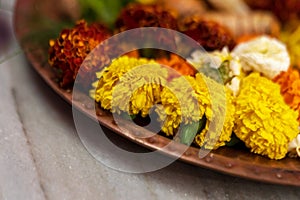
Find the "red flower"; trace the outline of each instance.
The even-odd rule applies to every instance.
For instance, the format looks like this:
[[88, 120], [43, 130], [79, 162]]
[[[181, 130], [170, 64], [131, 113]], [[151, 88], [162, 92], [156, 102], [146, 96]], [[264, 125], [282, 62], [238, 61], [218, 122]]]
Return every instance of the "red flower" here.
[[223, 49], [223, 47], [228, 46], [230, 50], [231, 48], [232, 50], [235, 45], [235, 41], [230, 31], [216, 22], [204, 20], [198, 17], [192, 16], [193, 17], [188, 17], [179, 22], [180, 23], [179, 27], [182, 32], [197, 41], [204, 49], [208, 51], [219, 50]]
[[[162, 7], [158, 5], [130, 4], [122, 10], [116, 22], [116, 32], [121, 32], [126, 31], [132, 29], [144, 27], [152, 27], [163, 28], [167, 29], [178, 30], [177, 25], [177, 20], [170, 10], [167, 10]], [[140, 48], [140, 44], [153, 43], [163, 45], [163, 48], [175, 50], [176, 48], [174, 32], [166, 30], [164, 31], [160, 31], [154, 28], [150, 30], [149, 29], [145, 32], [137, 30], [131, 37], [135, 39], [134, 43]]]
[[134, 4], [130, 4], [130, 5], [124, 8], [121, 12], [116, 22], [116, 26], [119, 32], [131, 29], [142, 27], [157, 27], [166, 28], [170, 29], [177, 30], [177, 21], [175, 17], [171, 14], [171, 12], [158, 5], [152, 5]]
[[[79, 20], [76, 24], [74, 28], [70, 29], [66, 29], [62, 30], [59, 37], [54, 40], [50, 40], [49, 57], [49, 63], [56, 73], [58, 79], [61, 87], [67, 87], [72, 86], [76, 78], [79, 69], [82, 63], [90, 52], [100, 43], [111, 36], [108, 30], [103, 25], [96, 23], [89, 25], [83, 20]], [[107, 54], [102, 55], [96, 54], [100, 57], [95, 60], [97, 62], [90, 65], [84, 65], [84, 69], [85, 73], [82, 73], [83, 77], [80, 77], [80, 82], [81, 80], [84, 86], [86, 84], [84, 83], [87, 79], [91, 79], [95, 76], [94, 72], [99, 71], [99, 67], [103, 67], [103, 65], [109, 63], [110, 61], [109, 57], [105, 55]], [[90, 82], [92, 80], [87, 80]]]

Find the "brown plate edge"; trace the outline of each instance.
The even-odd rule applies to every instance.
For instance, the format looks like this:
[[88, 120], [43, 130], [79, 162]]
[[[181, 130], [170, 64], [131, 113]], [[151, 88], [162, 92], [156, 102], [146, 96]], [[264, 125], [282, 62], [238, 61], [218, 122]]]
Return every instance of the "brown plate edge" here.
[[[279, 161], [275, 161], [247, 152], [240, 151], [226, 147], [222, 148], [219, 150], [210, 152], [205, 158], [201, 159], [198, 156], [198, 149], [190, 146], [188, 149], [179, 159], [187, 163], [213, 170], [226, 174], [257, 181], [276, 184], [296, 186], [300, 186], [300, 165], [298, 160], [288, 158]], [[170, 139], [164, 137], [159, 135], [149, 138], [139, 138], [129, 132], [123, 133], [113, 121], [112, 115], [105, 115], [99, 116], [96, 120], [90, 108], [89, 110], [82, 102], [78, 101], [74, 103], [74, 104], [77, 109], [95, 121], [99, 121], [104, 126], [110, 129], [116, 133], [136, 143], [152, 150], [159, 150], [170, 142]], [[72, 95], [71, 91], [61, 89], [54, 80], [52, 71], [47, 65], [47, 63], [43, 63], [42, 54], [38, 48], [34, 51], [26, 51], [28, 46], [21, 44], [22, 47], [27, 58], [35, 70], [51, 88], [67, 102], [72, 105]], [[14, 18], [15, 32], [18, 41], [20, 42], [26, 31], [19, 29], [18, 25], [24, 21], [21, 15], [18, 15], [22, 9], [22, 5], [29, 0], [17, 0], [15, 8], [15, 14]], [[162, 153], [169, 156], [177, 156], [176, 149], [184, 148], [183, 144], [176, 144], [175, 148], [165, 149]], [[148, 131], [142, 128], [141, 127], [140, 132], [146, 132]]]

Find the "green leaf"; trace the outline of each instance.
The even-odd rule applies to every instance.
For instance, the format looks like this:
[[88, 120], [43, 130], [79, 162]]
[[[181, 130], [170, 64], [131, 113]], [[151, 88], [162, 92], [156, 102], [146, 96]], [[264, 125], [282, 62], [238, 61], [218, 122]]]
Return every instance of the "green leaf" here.
[[128, 113], [124, 112], [122, 114], [121, 112], [121, 117], [126, 120], [132, 121], [133, 120], [138, 116], [134, 115], [129, 115]]
[[231, 139], [227, 144], [226, 142], [226, 146], [231, 147], [235, 146], [241, 143], [244, 143], [233, 133], [231, 137]]
[[198, 132], [199, 132], [204, 128], [206, 121], [206, 117], [204, 116], [199, 122], [195, 122], [191, 124], [184, 125], [181, 130], [180, 135], [181, 144], [182, 143], [190, 146], [193, 141]]
[[[26, 43], [35, 45], [34, 46], [34, 48], [36, 46], [40, 47], [46, 51], [48, 50], [49, 46], [49, 40], [57, 38], [62, 30], [66, 28], [69, 28], [74, 26], [74, 22], [70, 21], [71, 20], [59, 21], [61, 22], [54, 21], [49, 18], [45, 18], [38, 16], [31, 17], [35, 20], [30, 20], [31, 23], [27, 24], [30, 30], [26, 35], [24, 35], [20, 42], [23, 44], [27, 44]], [[35, 50], [35, 48], [34, 49], [31, 50]]]
[[224, 85], [231, 81], [233, 77], [234, 76], [230, 76], [230, 61], [226, 60], [217, 68], [212, 67], [210, 63], [205, 64], [199, 68], [199, 72], [203, 73], [203, 74], [219, 83]]
[[232, 77], [229, 75], [230, 71], [230, 62], [231, 61], [225, 60], [218, 69], [219, 73], [220, 73], [223, 80], [224, 84], [226, 84], [231, 81], [233, 77]]
[[104, 23], [111, 28], [113, 28], [115, 22], [119, 14], [121, 9], [126, 5], [131, 2], [133, 2], [133, 0], [79, 0], [82, 10], [82, 18], [83, 18], [90, 22], [99, 21], [103, 23]]

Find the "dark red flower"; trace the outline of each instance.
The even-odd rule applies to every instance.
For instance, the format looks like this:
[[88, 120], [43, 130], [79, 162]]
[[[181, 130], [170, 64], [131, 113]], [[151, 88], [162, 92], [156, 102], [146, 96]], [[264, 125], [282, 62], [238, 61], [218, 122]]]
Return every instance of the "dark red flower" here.
[[[62, 30], [59, 37], [54, 40], [50, 40], [49, 57], [49, 63], [56, 73], [58, 79], [61, 87], [67, 87], [72, 86], [76, 78], [79, 69], [83, 62], [87, 56], [97, 45], [105, 40], [111, 36], [107, 28], [102, 25], [98, 23], [94, 23], [89, 25], [83, 20], [79, 20], [76, 24], [74, 28], [70, 29], [66, 29]], [[85, 81], [92, 81], [88, 79], [93, 79], [95, 71], [99, 71], [99, 67], [102, 67], [106, 64], [110, 62], [109, 56], [107, 54], [101, 54], [97, 53], [97, 59], [93, 54], [94, 63], [90, 64], [85, 64], [82, 70], [86, 73], [81, 73], [81, 77], [78, 78], [85, 86]]]
[[175, 17], [171, 13], [171, 12], [158, 5], [152, 5], [134, 4], [130, 4], [122, 10], [116, 22], [116, 28], [117, 28], [119, 32], [131, 29], [142, 27], [158, 27], [170, 29], [177, 30], [177, 21]]
[[223, 47], [228, 46], [230, 50], [231, 49], [235, 46], [235, 41], [230, 31], [216, 22], [212, 21], [204, 20], [199, 17], [192, 16], [183, 19], [180, 21], [179, 26], [180, 30], [185, 34], [192, 38], [200, 44], [206, 51], [221, 50]]
[[254, 9], [267, 10], [273, 12], [280, 20], [280, 21], [284, 22], [295, 19], [300, 19], [300, 1], [298, 0], [266, 0], [262, 1], [252, 0], [245, 0], [245, 1], [250, 7]]
[[[178, 30], [177, 25], [177, 20], [175, 16], [172, 11], [166, 9], [159, 5], [130, 4], [122, 10], [116, 22], [116, 32], [121, 32], [126, 31], [132, 29], [146, 27], [152, 27], [152, 29], [147, 29], [147, 31], [140, 30], [136, 30], [130, 37], [135, 39], [134, 44], [139, 47], [143, 44], [147, 44], [152, 43], [156, 47], [158, 43], [162, 48], [170, 50], [175, 50], [176, 48], [174, 32], [169, 30]], [[160, 30], [155, 28], [164, 28], [165, 31]]]

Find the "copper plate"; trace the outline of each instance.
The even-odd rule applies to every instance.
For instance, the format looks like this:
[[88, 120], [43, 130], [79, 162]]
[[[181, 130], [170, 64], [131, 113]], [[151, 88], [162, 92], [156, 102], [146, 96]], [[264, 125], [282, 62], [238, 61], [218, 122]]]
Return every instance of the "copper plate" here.
[[[198, 156], [198, 149], [190, 146], [187, 151], [180, 157], [180, 160], [198, 166], [207, 168], [231, 175], [259, 181], [277, 184], [300, 186], [300, 162], [296, 159], [286, 158], [279, 161], [271, 160], [267, 158], [253, 154], [247, 151], [224, 147], [209, 153], [205, 158], [201, 159]], [[61, 89], [55, 81], [54, 76], [47, 62], [47, 44], [41, 43], [32, 35], [33, 31], [40, 30], [40, 34], [47, 34], [47, 23], [42, 24], [36, 23], [36, 19], [47, 17], [52, 19], [57, 22], [63, 17], [62, 13], [55, 13], [60, 11], [53, 8], [58, 6], [51, 0], [18, 0], [15, 9], [15, 28], [16, 36], [20, 43], [29, 61], [38, 73], [53, 90], [69, 103], [72, 104], [72, 91], [65, 90]], [[167, 145], [171, 141], [163, 136], [158, 135], [148, 138], [136, 138], [132, 132], [122, 132], [115, 124], [111, 115], [103, 111], [98, 110], [97, 120], [103, 125], [112, 130], [116, 133], [138, 144], [153, 150], [158, 150]], [[91, 106], [85, 104], [85, 99], [90, 98], [82, 94], [82, 98], [75, 100], [75, 106], [81, 111], [89, 117], [93, 116]], [[165, 149], [163, 153], [170, 156], [174, 156], [178, 150], [185, 147], [181, 144], [177, 144], [171, 148]], [[142, 134], [147, 134], [147, 130], [140, 128], [138, 131]]]

